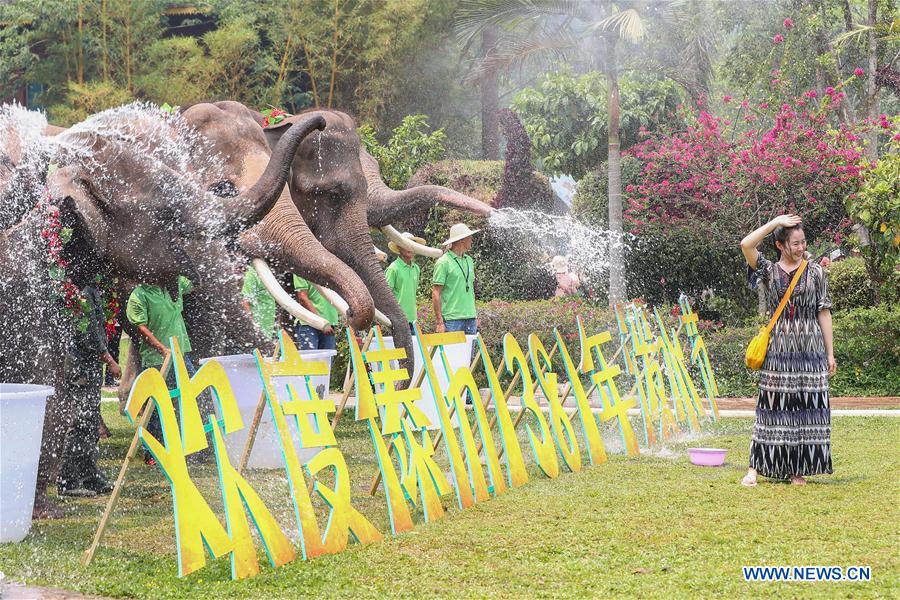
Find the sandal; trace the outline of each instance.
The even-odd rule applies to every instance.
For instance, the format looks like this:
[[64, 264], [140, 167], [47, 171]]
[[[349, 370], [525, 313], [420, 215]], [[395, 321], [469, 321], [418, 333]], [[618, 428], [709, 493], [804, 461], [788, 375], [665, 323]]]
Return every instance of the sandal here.
[[748, 473], [741, 481], [741, 485], [748, 487], [752, 487], [757, 486], [757, 477]]

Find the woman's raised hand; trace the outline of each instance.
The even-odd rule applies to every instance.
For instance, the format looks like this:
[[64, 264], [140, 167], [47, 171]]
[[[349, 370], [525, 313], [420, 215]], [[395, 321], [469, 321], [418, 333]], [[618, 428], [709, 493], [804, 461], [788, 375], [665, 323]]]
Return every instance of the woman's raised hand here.
[[775, 225], [787, 228], [793, 227], [798, 225], [802, 222], [802, 218], [800, 216], [792, 214], [786, 214], [774, 218], [771, 222]]

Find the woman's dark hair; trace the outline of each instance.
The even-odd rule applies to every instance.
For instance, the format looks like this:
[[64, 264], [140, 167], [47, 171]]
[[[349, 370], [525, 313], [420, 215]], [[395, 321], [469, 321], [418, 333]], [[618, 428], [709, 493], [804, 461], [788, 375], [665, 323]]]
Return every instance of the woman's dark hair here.
[[[797, 225], [793, 227], [786, 227], [780, 226], [776, 227], [773, 234], [775, 243], [780, 243], [785, 248], [791, 235], [794, 231], [803, 231], [802, 225]], [[779, 250], [777, 244], [774, 249]]]

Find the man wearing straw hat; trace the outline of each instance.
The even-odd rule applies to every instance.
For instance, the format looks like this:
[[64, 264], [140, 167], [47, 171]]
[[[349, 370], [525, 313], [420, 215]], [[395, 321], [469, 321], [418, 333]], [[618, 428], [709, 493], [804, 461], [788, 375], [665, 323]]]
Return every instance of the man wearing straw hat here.
[[436, 320], [436, 329], [437, 333], [461, 331], [473, 336], [477, 331], [477, 327], [474, 288], [475, 272], [473, 259], [466, 254], [473, 242], [472, 235], [481, 230], [472, 230], [464, 223], [457, 223], [450, 228], [449, 237], [442, 245], [450, 249], [436, 261], [433, 275], [432, 302]]
[[[415, 254], [411, 251], [398, 246], [395, 242], [391, 241], [388, 245], [390, 251], [400, 256], [385, 270], [385, 277], [389, 286], [393, 292], [405, 314], [412, 330], [412, 325], [417, 316], [416, 295], [419, 283], [420, 267], [415, 261]], [[426, 241], [408, 232], [401, 235], [404, 238], [420, 244], [425, 245]]]

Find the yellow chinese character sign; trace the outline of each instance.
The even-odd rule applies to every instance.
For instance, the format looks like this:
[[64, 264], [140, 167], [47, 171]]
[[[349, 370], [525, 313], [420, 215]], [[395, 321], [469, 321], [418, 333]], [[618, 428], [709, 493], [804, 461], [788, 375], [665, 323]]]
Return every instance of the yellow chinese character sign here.
[[[382, 484], [387, 516], [373, 521], [389, 523], [393, 536], [411, 530], [419, 520], [427, 522], [444, 517], [452, 504], [464, 510], [529, 482], [529, 461], [534, 473], [554, 480], [562, 469], [573, 472], [609, 461], [607, 443], [621, 439], [621, 452], [632, 456], [640, 454], [636, 424], [646, 446], [686, 429], [697, 432], [706, 414], [686, 363], [689, 359], [700, 371], [713, 418], [717, 415], [715, 382], [705, 347], [696, 326], [696, 316], [685, 299], [681, 304], [680, 327], [668, 330], [659, 312], [654, 313], [658, 333], [654, 333], [642, 306], [616, 307], [619, 349], [613, 352], [613, 336], [608, 332], [588, 333], [579, 317], [576, 333], [531, 334], [522, 342], [509, 333], [502, 337], [502, 354], [494, 361], [483, 338], [459, 333], [426, 334], [415, 330], [417, 356], [407, 357], [405, 349], [392, 349], [378, 328], [372, 332], [374, 347], [362, 346], [349, 328], [347, 394], [355, 390], [355, 419], [367, 429], [378, 477], [371, 492]], [[330, 375], [328, 363], [306, 359], [283, 330], [279, 337], [280, 359], [268, 359], [254, 351], [263, 402], [271, 417], [287, 482], [285, 498], [265, 500], [231, 462], [225, 449], [227, 437], [245, 427], [226, 370], [213, 358], [191, 375], [175, 339], [170, 340], [174, 377], [168, 384], [158, 369], [147, 369], [138, 376], [130, 392], [126, 413], [133, 423], [151, 406], [159, 416], [161, 437], [141, 428], [136, 434], [169, 483], [172, 496], [179, 577], [205, 567], [208, 557], [230, 557], [232, 579], [252, 577], [260, 571], [251, 525], [272, 566], [344, 550], [351, 540], [367, 544], [384, 538], [351, 494], [351, 472], [331, 423], [336, 404], [312, 385], [312, 378]], [[188, 456], [211, 447], [215, 455], [222, 503], [210, 503], [190, 476]], [[269, 506], [293, 512], [296, 541], [292, 541], [274, 515]], [[473, 349], [477, 358], [471, 365], [451, 364], [449, 348]], [[685, 358], [679, 337], [682, 328], [691, 342], [690, 356]], [[622, 395], [623, 371], [634, 381], [633, 391]], [[420, 364], [420, 374], [414, 379], [400, 364]], [[438, 377], [439, 367], [449, 375], [445, 380]]]

